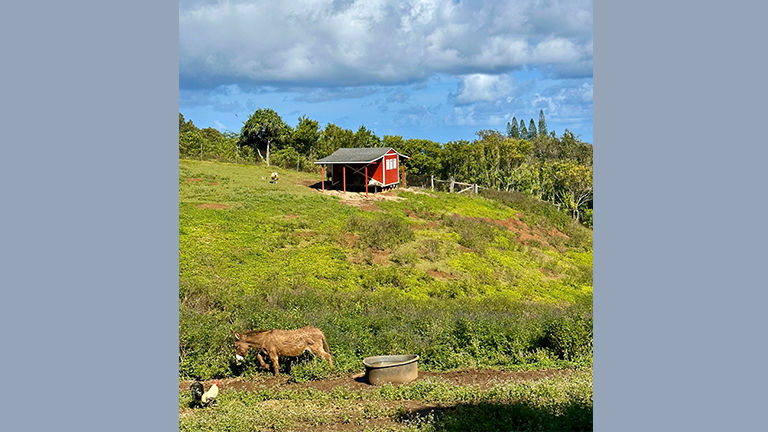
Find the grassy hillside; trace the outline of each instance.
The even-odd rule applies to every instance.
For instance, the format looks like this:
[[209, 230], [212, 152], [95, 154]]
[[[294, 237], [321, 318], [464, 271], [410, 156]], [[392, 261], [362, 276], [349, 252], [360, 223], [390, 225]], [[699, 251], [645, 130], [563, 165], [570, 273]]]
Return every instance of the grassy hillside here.
[[[233, 364], [232, 331], [262, 328], [294, 328], [306, 325], [318, 326], [325, 332], [337, 367], [334, 373], [318, 360], [305, 359], [289, 370], [295, 381], [308, 380], [328, 374], [362, 370], [362, 357], [391, 353], [415, 353], [421, 356], [420, 368], [431, 370], [477, 367], [516, 369], [591, 362], [592, 233], [552, 207], [517, 194], [490, 193], [482, 197], [397, 190], [366, 201], [352, 194], [346, 198], [307, 187], [319, 179], [316, 175], [259, 166], [181, 160], [180, 165], [180, 376], [206, 378], [259, 373], [249, 361], [244, 371]], [[278, 184], [269, 184], [269, 172], [280, 172]]]

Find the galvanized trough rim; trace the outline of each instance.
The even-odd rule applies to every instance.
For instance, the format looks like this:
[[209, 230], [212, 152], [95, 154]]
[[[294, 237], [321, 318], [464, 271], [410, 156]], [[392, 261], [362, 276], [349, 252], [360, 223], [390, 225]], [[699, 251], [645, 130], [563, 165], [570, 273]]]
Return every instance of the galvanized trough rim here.
[[[397, 367], [409, 364], [419, 360], [419, 355], [409, 354], [407, 355], [388, 355], [367, 357], [363, 361], [363, 363], [366, 367], [379, 369], [386, 368]], [[377, 361], [381, 362], [385, 361], [389, 364], [381, 365], [371, 364], [371, 362], [376, 362]]]

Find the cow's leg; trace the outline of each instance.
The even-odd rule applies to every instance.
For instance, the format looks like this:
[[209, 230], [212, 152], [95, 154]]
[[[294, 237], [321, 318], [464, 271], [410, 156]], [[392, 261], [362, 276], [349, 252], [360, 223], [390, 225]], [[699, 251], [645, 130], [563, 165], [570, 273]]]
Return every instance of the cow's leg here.
[[257, 355], [257, 359], [262, 367], [268, 370], [269, 370], [269, 367], [265, 362], [262, 356], [261, 357], [261, 353], [258, 353]]
[[311, 344], [310, 349], [313, 353], [314, 354], [329, 362], [329, 366], [333, 367], [333, 364], [331, 355], [324, 350], [322, 346], [318, 346], [312, 345]]
[[270, 360], [271, 360], [274, 372], [274, 376], [277, 377], [279, 376], [279, 368], [278, 357], [277, 352], [273, 351], [270, 351], [269, 354]]

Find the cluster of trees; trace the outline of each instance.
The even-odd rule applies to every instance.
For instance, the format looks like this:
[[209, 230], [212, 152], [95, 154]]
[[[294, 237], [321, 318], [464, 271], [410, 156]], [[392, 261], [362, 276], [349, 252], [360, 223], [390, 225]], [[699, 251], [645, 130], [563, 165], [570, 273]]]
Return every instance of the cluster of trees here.
[[[537, 137], [546, 137], [548, 134], [546, 122], [543, 110], [540, 109], [538, 125], [538, 130], [532, 117], [530, 120], [528, 128], [526, 128], [525, 122], [521, 119], [518, 125], [517, 118], [513, 116], [512, 121], [507, 123], [507, 135], [512, 138], [523, 139], [533, 139]], [[555, 136], [553, 130], [551, 133], [554, 138]]]
[[528, 128], [514, 117], [507, 125], [506, 134], [493, 130], [481, 130], [474, 141], [461, 140], [442, 143], [424, 139], [405, 139], [400, 136], [386, 135], [380, 138], [362, 125], [356, 132], [330, 123], [321, 129], [319, 123], [304, 116], [300, 117], [295, 128], [285, 123], [275, 111], [270, 109], [257, 109], [245, 122], [239, 134], [228, 132], [223, 133], [211, 128], [199, 129], [179, 114], [179, 148], [181, 157], [252, 163], [257, 162], [305, 171], [320, 170], [311, 162], [328, 155], [342, 147], [392, 147], [412, 158], [404, 162], [410, 184], [428, 184], [430, 177], [476, 184], [493, 189], [522, 192], [552, 203], [562, 209], [569, 211], [572, 217], [588, 225], [592, 223], [592, 146], [579, 140], [573, 133], [566, 129], [560, 138], [552, 131], [548, 131], [543, 111], [539, 113], [538, 127], [531, 118]]

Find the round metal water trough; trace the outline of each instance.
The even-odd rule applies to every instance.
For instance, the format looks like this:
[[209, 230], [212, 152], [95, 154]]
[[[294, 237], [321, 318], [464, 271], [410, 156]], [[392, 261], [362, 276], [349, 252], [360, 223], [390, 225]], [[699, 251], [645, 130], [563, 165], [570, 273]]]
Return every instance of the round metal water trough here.
[[363, 363], [366, 368], [366, 378], [369, 383], [374, 385], [378, 385], [386, 383], [401, 384], [410, 382], [414, 380], [418, 377], [418, 373], [417, 362], [420, 356], [416, 355], [387, 355], [364, 358]]

